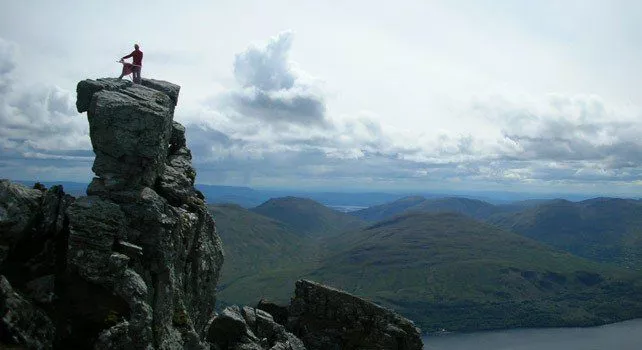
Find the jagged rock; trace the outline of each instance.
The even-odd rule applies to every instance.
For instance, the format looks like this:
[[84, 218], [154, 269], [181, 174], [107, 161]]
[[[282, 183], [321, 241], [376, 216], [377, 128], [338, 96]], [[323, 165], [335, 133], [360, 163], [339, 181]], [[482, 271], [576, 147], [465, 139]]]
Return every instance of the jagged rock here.
[[286, 327], [289, 315], [288, 307], [279, 305], [268, 301], [264, 299], [261, 299], [255, 308], [265, 311], [273, 317], [274, 321]]
[[[78, 84], [78, 111], [87, 111], [92, 141], [96, 155], [93, 169], [96, 174], [86, 192], [91, 196], [78, 199], [68, 210], [70, 232], [68, 262], [70, 284], [87, 282], [99, 285], [114, 298], [109, 303], [119, 309], [111, 314], [108, 310], [90, 315], [96, 322], [102, 316], [117, 322], [105, 327], [95, 322], [96, 347], [121, 346], [131, 339], [133, 349], [153, 347], [167, 349], [183, 348], [198, 349], [208, 347], [201, 340], [212, 317], [216, 298], [216, 286], [223, 261], [223, 251], [213, 220], [194, 186], [195, 172], [191, 164], [191, 153], [185, 145], [185, 128], [172, 120], [180, 87], [166, 82], [144, 79], [142, 85], [111, 79], [84, 80]], [[81, 263], [88, 256], [91, 262]]]
[[32, 280], [26, 283], [25, 288], [26, 294], [32, 299], [37, 302], [41, 304], [51, 304], [54, 298], [55, 278], [54, 274], [50, 274]]
[[262, 350], [266, 349], [275, 350], [302, 350], [306, 349], [303, 342], [287, 331], [285, 327], [275, 322], [270, 314], [264, 311], [246, 306], [241, 309], [237, 305], [225, 308], [222, 313], [213, 319], [210, 326], [207, 339], [212, 344], [214, 349], [219, 350], [225, 350], [229, 349], [240, 350]]
[[173, 122], [171, 135], [170, 142], [170, 154], [174, 154], [176, 150], [186, 146], [185, 130], [184, 126], [177, 122]]
[[307, 280], [300, 280], [296, 282], [295, 296], [292, 300], [289, 309], [288, 329], [303, 340], [307, 348], [312, 350], [337, 349], [375, 349], [422, 350], [423, 346], [419, 329], [409, 320], [387, 309], [342, 291]]
[[113, 285], [115, 279], [123, 273], [127, 265], [128, 257], [111, 252], [117, 239], [124, 239], [126, 235], [126, 223], [124, 214], [118, 205], [110, 201], [94, 196], [79, 198], [67, 211], [70, 226], [68, 261], [71, 271], [77, 273], [83, 278], [91, 282]]
[[[92, 170], [103, 180], [104, 185], [111, 189], [121, 190], [127, 187], [146, 186], [153, 185], [157, 177], [164, 170], [172, 127], [174, 104], [169, 96], [163, 92], [140, 85], [112, 79], [99, 79], [95, 81], [86, 80], [79, 83], [77, 89], [77, 106], [79, 111], [87, 110], [92, 144], [96, 156]], [[177, 97], [179, 86], [164, 82], [162, 86], [165, 90], [172, 90]], [[161, 86], [160, 82], [153, 85]]]
[[178, 101], [178, 97], [180, 88], [178, 85], [172, 84], [165, 81], [143, 78], [141, 82], [142, 85], [150, 88], [154, 90], [160, 91], [166, 94], [172, 100], [173, 106], [177, 105]]
[[191, 165], [191, 151], [185, 147], [182, 147], [168, 156], [168, 162], [158, 181], [157, 186], [158, 191], [175, 205], [179, 206], [183, 204], [190, 204], [190, 198], [196, 197], [196, 191], [193, 186], [194, 184], [196, 173], [194, 169]]
[[[33, 286], [39, 282], [33, 282], [44, 276], [49, 276], [57, 272], [64, 263], [65, 248], [64, 225], [64, 211], [73, 201], [73, 197], [66, 195], [60, 186], [54, 186], [48, 190], [43, 188], [39, 190], [31, 189], [2, 179], [0, 186], [0, 239], [4, 246], [0, 267], [0, 273], [5, 275], [15, 287], [24, 292], [23, 288], [27, 282]], [[36, 299], [40, 302], [51, 299], [46, 297]]]
[[8, 281], [4, 276], [0, 275], [0, 311], [1, 315], [0, 324], [0, 348], [16, 346], [23, 346], [30, 349], [51, 349], [53, 346], [53, 342], [55, 330], [52, 322], [43, 311], [40, 310], [14, 290]]
[[94, 346], [94, 350], [114, 350], [116, 349], [123, 350], [135, 348], [131, 345], [135, 342], [131, 339], [137, 335], [130, 334], [130, 324], [126, 321], [122, 321], [116, 325], [102, 332], [99, 336]]
[[30, 233], [31, 228], [35, 226], [43, 195], [42, 191], [28, 188], [19, 184], [15, 184], [5, 179], [0, 179], [0, 264], [4, 261], [18, 242]]

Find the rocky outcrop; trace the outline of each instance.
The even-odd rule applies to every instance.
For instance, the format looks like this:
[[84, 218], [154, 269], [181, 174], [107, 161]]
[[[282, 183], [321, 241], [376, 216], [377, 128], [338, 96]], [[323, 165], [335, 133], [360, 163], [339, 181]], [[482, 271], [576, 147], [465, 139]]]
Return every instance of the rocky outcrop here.
[[76, 199], [65, 194], [60, 186], [29, 188], [0, 179], [0, 308], [0, 346], [40, 349], [247, 349], [295, 350], [310, 349], [417, 349], [416, 328], [408, 321], [380, 307], [342, 292], [307, 281], [299, 281], [292, 304], [287, 309], [264, 301], [257, 308], [231, 306], [217, 315], [215, 309], [217, 283], [223, 262], [223, 250], [213, 219], [206, 209], [203, 195], [194, 188], [196, 173], [191, 163], [192, 155], [186, 145], [185, 128], [173, 120], [174, 108], [178, 100], [179, 86], [161, 81], [144, 79], [140, 85], [113, 79], [80, 81], [77, 88], [79, 112], [87, 112], [92, 143], [96, 156], [93, 168], [96, 175], [87, 189], [87, 196]]
[[24, 235], [29, 234], [35, 226], [37, 217], [42, 200], [43, 194], [40, 190], [27, 188], [19, 185], [13, 184], [7, 180], [1, 179], [0, 185], [0, 264], [6, 259], [18, 242], [24, 239]]
[[60, 186], [54, 186], [48, 190], [44, 189], [30, 189], [22, 185], [5, 180], [0, 180], [0, 273], [8, 278], [13, 286], [18, 288], [26, 295], [43, 304], [47, 304], [53, 301], [54, 275], [63, 269], [66, 251], [64, 247], [66, 243], [65, 228], [65, 210], [73, 201], [73, 197], [65, 194]]
[[289, 309], [288, 329], [303, 340], [307, 348], [311, 350], [332, 349], [341, 349], [422, 350], [423, 346], [419, 330], [412, 322], [389, 310], [362, 299], [341, 291], [308, 280], [300, 280], [296, 282], [295, 296], [292, 300]]
[[209, 330], [208, 339], [215, 350], [242, 350], [264, 350], [304, 350], [306, 349], [302, 341], [286, 330], [284, 326], [276, 323], [270, 314], [262, 310], [245, 306], [241, 308], [237, 306], [232, 306], [223, 310], [221, 314], [214, 318]]
[[100, 79], [79, 82], [77, 89], [78, 98], [77, 102], [78, 112], [87, 112], [92, 145], [96, 156], [92, 169], [101, 181], [101, 185], [111, 189], [119, 190], [140, 186], [153, 186], [165, 167], [172, 130], [174, 102], [164, 91], [172, 91], [174, 96], [178, 95], [179, 87], [170, 83], [156, 82], [153, 86], [158, 87], [160, 91], [123, 80]]
[[0, 345], [13, 346], [22, 346], [40, 349], [52, 348], [55, 340], [55, 329], [53, 320], [43, 309], [53, 310], [55, 295], [55, 276], [64, 269], [65, 253], [65, 223], [64, 212], [74, 198], [64, 194], [61, 186], [55, 186], [48, 190], [41, 186], [36, 189], [30, 189], [22, 185], [13, 183], [7, 180], [0, 180], [0, 308], [2, 315], [0, 322]]
[[112, 79], [84, 80], [77, 85], [79, 112], [87, 111], [93, 148], [96, 155], [93, 169], [96, 174], [87, 191], [89, 196], [78, 199], [68, 210], [69, 224], [68, 270], [70, 278], [93, 284], [111, 295], [112, 309], [103, 311], [104, 315], [94, 315], [97, 322], [102, 316], [113, 324], [96, 334], [99, 348], [130, 342], [131, 348], [207, 348], [201, 340], [214, 313], [216, 286], [223, 261], [223, 251], [213, 220], [207, 211], [203, 199], [194, 188], [195, 172], [191, 164], [191, 153], [185, 143], [184, 128], [173, 120], [173, 111], [178, 98], [179, 87], [163, 81], [143, 80], [142, 86]]
[[4, 276], [0, 276], [0, 348], [9, 348], [21, 346], [25, 346], [32, 349], [51, 349], [53, 345], [54, 333], [54, 328], [53, 323], [44, 312], [39, 309], [13, 289], [9, 282]]
[[93, 168], [96, 175], [87, 190], [88, 196], [74, 199], [64, 194], [61, 187], [31, 189], [5, 180], [0, 181], [0, 273], [6, 276], [3, 295], [13, 295], [7, 300], [35, 311], [9, 318], [1, 325], [0, 342], [37, 348], [44, 341], [27, 328], [29, 317], [41, 314], [47, 316], [56, 332], [45, 332], [49, 346], [56, 348], [205, 349], [210, 346], [204, 341], [211, 320], [215, 315], [216, 287], [223, 260], [223, 252], [213, 219], [206, 209], [202, 194], [194, 189], [195, 171], [191, 164], [191, 151], [186, 147], [185, 129], [173, 120], [174, 107], [178, 100], [179, 86], [162, 81], [144, 80], [142, 85], [111, 79], [84, 80], [77, 85], [79, 112], [87, 112], [92, 143], [96, 156]]

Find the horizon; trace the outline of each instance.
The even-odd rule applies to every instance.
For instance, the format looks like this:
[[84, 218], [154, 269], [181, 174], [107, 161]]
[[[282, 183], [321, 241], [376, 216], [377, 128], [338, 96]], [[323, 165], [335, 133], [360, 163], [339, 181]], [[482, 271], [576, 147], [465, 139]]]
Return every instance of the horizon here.
[[[145, 52], [142, 77], [168, 80], [182, 86], [174, 119], [184, 125], [198, 179], [206, 183], [257, 188], [357, 189], [388, 192], [439, 191], [467, 193], [478, 191], [547, 194], [616, 196], [629, 198], [642, 197], [642, 91], [634, 83], [642, 79], [640, 42], [642, 3], [627, 1], [467, 1], [432, 1], [406, 0], [392, 6], [358, 0], [348, 4], [274, 1], [196, 2], [177, 9], [172, 1], [158, 1], [153, 7], [121, 1], [94, 3], [73, 0], [62, 4], [38, 0], [6, 3], [0, 17], [0, 178], [90, 182], [93, 155], [86, 116], [75, 111], [75, 86], [81, 79], [119, 76], [118, 58], [130, 53], [135, 42]], [[145, 17], [120, 16], [125, 6]]]
[[[600, 193], [574, 193], [552, 192], [540, 193], [534, 192], [477, 190], [459, 191], [444, 191], [424, 189], [406, 190], [381, 190], [363, 189], [323, 188], [279, 187], [247, 186], [220, 185], [195, 182], [195, 187], [200, 188], [205, 187], [249, 190], [261, 193], [274, 195], [274, 197], [267, 196], [266, 200], [273, 198], [292, 196], [303, 198], [307, 195], [333, 194], [338, 195], [352, 194], [359, 195], [386, 195], [403, 197], [418, 196], [433, 198], [446, 198], [451, 197], [475, 199], [485, 201], [493, 205], [531, 200], [549, 200], [560, 199], [575, 202], [599, 198], [630, 199], [641, 201], [642, 197]], [[49, 187], [57, 184], [68, 185], [72, 184], [86, 188], [90, 182], [62, 181], [45, 181], [17, 179], [9, 179], [10, 181], [29, 185], [39, 182]], [[72, 192], [77, 191], [77, 186], [73, 186]], [[342, 203], [348, 206], [352, 203]]]

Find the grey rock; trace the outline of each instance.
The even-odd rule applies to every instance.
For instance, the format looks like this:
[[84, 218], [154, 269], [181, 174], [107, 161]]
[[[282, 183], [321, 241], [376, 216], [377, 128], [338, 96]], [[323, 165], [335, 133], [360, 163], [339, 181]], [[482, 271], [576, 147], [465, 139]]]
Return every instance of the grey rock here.
[[287, 325], [288, 318], [289, 314], [288, 307], [279, 305], [264, 299], [261, 299], [257, 305], [256, 308], [264, 311], [268, 313], [273, 317], [274, 321], [282, 325]]
[[[64, 215], [65, 210], [73, 201], [73, 197], [66, 195], [60, 186], [54, 186], [50, 189], [35, 190], [3, 179], [0, 183], [0, 227], [0, 245], [5, 249], [0, 249], [1, 271], [11, 282], [13, 286], [39, 303], [50, 303], [54, 297], [50, 283], [43, 283], [59, 270], [64, 261], [66, 240], [64, 224], [65, 220]], [[40, 280], [44, 276], [49, 276], [44, 280]], [[44, 285], [50, 286], [44, 289]]]
[[[174, 104], [172, 98], [162, 91], [113, 79], [83, 80], [77, 85], [77, 105], [79, 111], [87, 111], [90, 128], [90, 135], [96, 157], [92, 169], [108, 188], [121, 189], [128, 187], [153, 185], [156, 178], [163, 170], [167, 156], [172, 127]], [[171, 91], [177, 99], [179, 87], [169, 83], [162, 84], [158, 83], [151, 85]], [[166, 88], [171, 84], [173, 88]]]
[[133, 244], [128, 242], [118, 240], [114, 249], [118, 252], [122, 253], [127, 256], [131, 259], [138, 259], [143, 257], [143, 251], [142, 247]]
[[112, 249], [116, 240], [125, 238], [126, 234], [125, 227], [126, 222], [124, 214], [118, 205], [108, 200], [92, 196], [79, 198], [67, 210], [69, 222], [68, 264], [73, 271], [85, 279], [95, 283], [112, 285], [117, 275], [124, 272], [122, 260], [128, 259], [125, 255], [121, 259], [117, 256], [112, 257]]
[[[101, 332], [94, 346], [94, 350], [132, 350], [136, 349], [133, 339], [136, 335], [130, 333], [130, 326], [127, 321], [123, 321], [114, 326]], [[153, 348], [149, 347], [150, 350]]]
[[274, 322], [271, 315], [261, 310], [249, 307], [230, 306], [223, 310], [221, 314], [217, 316], [212, 320], [208, 333], [207, 339], [212, 345], [213, 349], [258, 350], [272, 349], [295, 350], [302, 350], [306, 349], [303, 342], [287, 331], [285, 327]]
[[170, 154], [174, 154], [176, 150], [186, 146], [185, 130], [184, 126], [177, 122], [173, 122], [171, 135], [170, 142]]
[[164, 81], [152, 79], [143, 78], [141, 84], [154, 90], [160, 91], [166, 94], [172, 101], [175, 106], [178, 102], [178, 97], [180, 89], [180, 86]]
[[166, 166], [157, 183], [157, 190], [173, 204], [179, 206], [185, 204], [191, 205], [194, 204], [202, 204], [202, 200], [195, 203], [190, 202], [198, 198], [194, 185], [196, 173], [191, 164], [192, 157], [190, 150], [185, 147], [181, 147], [168, 157]]
[[55, 277], [52, 273], [51, 275], [46, 275], [35, 279], [28, 282], [25, 287], [26, 294], [32, 299], [37, 302], [41, 304], [51, 304], [55, 296], [54, 292], [55, 282]]
[[89, 109], [94, 93], [104, 90], [116, 91], [133, 85], [132, 82], [126, 80], [108, 79], [101, 79], [95, 80], [87, 79], [78, 83], [77, 88], [77, 97], [76, 106], [79, 113], [85, 112]]
[[[151, 346], [160, 349], [205, 349], [208, 345], [202, 341], [209, 321], [214, 313], [217, 283], [223, 261], [223, 250], [213, 220], [194, 186], [195, 171], [191, 163], [191, 152], [185, 147], [185, 128], [172, 120], [180, 88], [174, 84], [145, 78], [140, 86], [108, 79], [83, 80], [78, 85], [78, 111], [87, 111], [92, 142], [96, 156], [93, 169], [96, 174], [87, 191], [89, 196], [80, 199], [68, 209], [70, 238], [68, 259], [71, 273], [76, 272], [83, 280], [103, 286], [127, 305], [120, 323], [101, 331], [96, 347], [127, 343], [124, 339], [130, 339], [132, 348], [141, 349]], [[82, 265], [84, 259], [91, 261]]]
[[295, 296], [292, 300], [289, 309], [288, 329], [302, 340], [308, 349], [375, 349], [422, 350], [423, 346], [419, 330], [413, 322], [387, 309], [342, 291], [307, 280], [300, 280], [296, 282]]
[[3, 178], [0, 182], [0, 264], [7, 257], [18, 242], [31, 232], [31, 229], [35, 227], [37, 218], [40, 210], [43, 194], [40, 190], [30, 189], [22, 185], [13, 183]]
[[47, 315], [13, 289], [10, 283], [4, 276], [0, 275], [0, 345], [5, 344], [7, 345], [22, 346], [32, 349], [51, 349], [53, 346], [53, 341], [55, 333], [54, 325]]

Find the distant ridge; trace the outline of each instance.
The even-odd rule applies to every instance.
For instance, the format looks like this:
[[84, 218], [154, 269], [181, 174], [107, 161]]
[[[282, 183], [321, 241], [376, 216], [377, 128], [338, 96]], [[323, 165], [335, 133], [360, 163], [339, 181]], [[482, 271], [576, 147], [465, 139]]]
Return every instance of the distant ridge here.
[[360, 219], [332, 209], [310, 199], [293, 197], [283, 197], [281, 198], [274, 198], [269, 200], [257, 207], [251, 209], [252, 212], [269, 217], [287, 224], [296, 232], [305, 235], [317, 237], [332, 234], [336, 234], [348, 230], [357, 229], [365, 226], [365, 222]]
[[88, 183], [73, 182], [67, 181], [36, 181], [18, 180], [14, 182], [16, 182], [31, 188], [37, 182], [39, 182], [48, 188], [58, 185], [62, 185], [66, 193], [76, 197], [85, 195]]
[[598, 261], [615, 263], [632, 268], [642, 269], [642, 201], [630, 199], [608, 198], [595, 198], [578, 202], [572, 202], [565, 200], [559, 200], [551, 201], [513, 213], [506, 213], [489, 218], [489, 222], [508, 230], [512, 231], [583, 257]]
[[320, 268], [308, 275], [312, 278], [339, 286], [349, 292], [371, 298], [388, 306], [417, 321], [424, 330], [473, 330], [501, 328], [594, 325], [642, 316], [642, 301], [637, 297], [642, 290], [639, 273], [598, 264], [555, 249], [535, 241], [457, 213], [424, 213], [415, 212], [404, 214], [337, 237], [327, 242], [329, 254]]
[[367, 221], [377, 221], [386, 219], [403, 213], [412, 212], [430, 212], [434, 213], [441, 212], [445, 212], [460, 213], [475, 218], [483, 218], [501, 211], [500, 207], [496, 206], [484, 201], [460, 197], [431, 198], [429, 199], [419, 196], [410, 196], [391, 202], [352, 212], [349, 214]]

